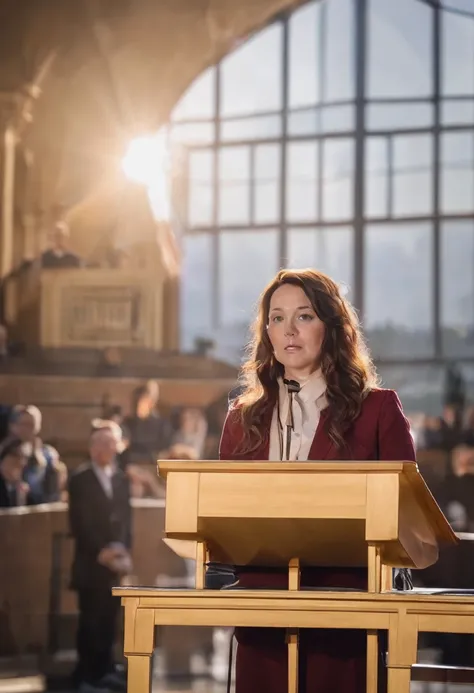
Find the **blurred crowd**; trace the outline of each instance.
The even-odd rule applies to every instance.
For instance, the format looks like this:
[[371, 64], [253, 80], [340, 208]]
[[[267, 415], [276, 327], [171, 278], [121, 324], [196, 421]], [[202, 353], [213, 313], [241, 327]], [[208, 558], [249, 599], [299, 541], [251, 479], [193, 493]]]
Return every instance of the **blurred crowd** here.
[[[205, 408], [184, 406], [170, 409], [161, 404], [159, 386], [156, 381], [147, 381], [132, 392], [128, 411], [105, 398], [100, 415], [90, 422], [90, 441], [84, 440], [84, 452], [82, 461], [97, 466], [99, 458], [92, 447], [102, 442], [93, 433], [104, 429], [116, 439], [113, 448], [116, 468], [128, 478], [130, 495], [136, 498], [165, 498], [165, 487], [156, 473], [156, 461], [160, 459], [179, 460], [218, 459], [219, 441], [229, 402], [236, 392], [224, 395]], [[467, 402], [464, 395], [446, 397], [445, 405], [438, 416], [419, 414], [410, 417], [420, 470], [434, 495], [454, 529], [468, 538], [459, 546], [442, 554], [440, 560], [433, 568], [415, 573], [415, 583], [428, 586], [474, 589], [474, 542], [468, 537], [474, 538], [474, 405]], [[0, 508], [39, 504], [70, 500], [70, 508], [74, 501], [72, 493], [78, 465], [62, 458], [61, 452], [42, 438], [42, 412], [33, 404], [0, 407]], [[427, 644], [438, 652], [444, 664], [474, 666], [474, 636], [441, 635], [427, 639]], [[226, 670], [226, 657], [223, 648], [215, 648], [213, 670], [216, 678], [223, 678]], [[227, 643], [229, 634], [217, 630], [215, 634]]]
[[[180, 407], [166, 413], [160, 412], [159, 387], [155, 381], [148, 381], [132, 392], [130, 411], [126, 414], [120, 406], [105, 402], [100, 417], [91, 420], [91, 431], [106, 427], [114, 430], [119, 441], [117, 464], [129, 477], [132, 497], [145, 498], [164, 498], [164, 488], [156, 475], [156, 459], [192, 460], [197, 459], [217, 459], [220, 436], [228, 405], [228, 396], [222, 397], [205, 409], [194, 407]], [[12, 507], [20, 505], [32, 505], [67, 500], [68, 475], [72, 471], [61, 457], [61, 451], [44, 441], [41, 435], [42, 425], [42, 415], [40, 409], [34, 405], [0, 406], [0, 507]], [[87, 440], [84, 440], [84, 461], [87, 461]]]

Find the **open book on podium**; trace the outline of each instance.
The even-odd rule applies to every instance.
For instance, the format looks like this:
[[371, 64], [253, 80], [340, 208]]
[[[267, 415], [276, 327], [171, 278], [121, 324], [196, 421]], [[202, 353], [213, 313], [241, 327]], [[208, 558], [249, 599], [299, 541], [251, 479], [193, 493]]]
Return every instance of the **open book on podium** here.
[[[392, 567], [425, 568], [436, 562], [440, 543], [456, 543], [456, 537], [421, 476], [415, 463], [401, 462], [284, 462], [235, 461], [197, 462], [163, 461], [159, 463], [159, 473], [166, 481], [166, 541], [179, 555], [196, 558], [196, 589], [203, 589], [205, 582], [205, 564], [209, 556], [215, 561], [237, 565], [287, 567], [289, 571], [289, 590], [299, 590], [300, 566], [368, 567], [368, 592], [378, 592], [391, 588]], [[377, 650], [376, 633], [370, 633], [368, 643], [368, 690], [375, 690]], [[289, 691], [297, 691], [297, 636], [289, 636]]]

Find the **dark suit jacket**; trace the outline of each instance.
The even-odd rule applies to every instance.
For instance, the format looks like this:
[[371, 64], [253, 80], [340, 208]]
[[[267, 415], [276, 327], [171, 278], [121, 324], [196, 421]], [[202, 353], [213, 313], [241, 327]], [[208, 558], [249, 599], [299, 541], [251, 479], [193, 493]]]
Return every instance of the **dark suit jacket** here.
[[97, 562], [98, 553], [111, 542], [119, 542], [131, 549], [131, 515], [129, 481], [121, 470], [117, 470], [112, 479], [113, 491], [113, 499], [109, 499], [91, 465], [87, 464], [81, 467], [71, 476], [69, 484], [69, 518], [71, 534], [75, 541], [75, 550], [72, 571], [72, 589], [100, 588], [109, 589], [118, 583], [118, 575]]
[[[346, 446], [342, 449], [337, 449], [327, 434], [327, 411], [323, 412], [307, 459], [317, 461], [332, 460], [377, 461], [415, 461], [414, 443], [410, 431], [408, 422], [403, 413], [400, 401], [396, 393], [391, 390], [375, 389], [365, 399], [359, 416], [346, 433], [345, 438]], [[245, 459], [260, 460], [268, 460], [271, 419], [272, 411], [262, 423], [261, 430], [264, 434], [262, 443], [259, 448], [251, 453], [242, 454], [238, 449], [242, 436], [239, 410], [235, 408], [230, 410], [225, 423], [220, 446], [220, 460], [241, 460]]]

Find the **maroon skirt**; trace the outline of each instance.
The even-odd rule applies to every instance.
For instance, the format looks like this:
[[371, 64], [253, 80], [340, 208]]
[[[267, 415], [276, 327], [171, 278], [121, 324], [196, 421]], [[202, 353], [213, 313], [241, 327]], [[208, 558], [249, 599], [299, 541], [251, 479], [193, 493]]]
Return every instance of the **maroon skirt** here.
[[[299, 651], [299, 693], [366, 693], [366, 632], [361, 630], [301, 629]], [[239, 628], [235, 632], [238, 644], [236, 670], [236, 693], [288, 693], [288, 680], [286, 634], [284, 629], [270, 628]], [[367, 570], [363, 569], [306, 568], [302, 570], [301, 587], [367, 589]], [[248, 570], [238, 571], [239, 586], [250, 589], [288, 589], [287, 572]]]

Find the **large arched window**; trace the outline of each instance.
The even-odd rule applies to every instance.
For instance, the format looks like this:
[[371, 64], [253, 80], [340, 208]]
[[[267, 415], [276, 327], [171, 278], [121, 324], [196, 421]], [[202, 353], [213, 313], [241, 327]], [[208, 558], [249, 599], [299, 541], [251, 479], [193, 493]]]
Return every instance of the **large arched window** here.
[[425, 369], [402, 367], [413, 383], [413, 373], [430, 383], [441, 378], [441, 363], [450, 358], [470, 360], [474, 355], [474, 10], [470, 0], [316, 0], [273, 22], [196, 80], [174, 111], [171, 128], [173, 146], [182, 153], [177, 214], [183, 235], [182, 335], [184, 347], [190, 349], [196, 337], [214, 338], [221, 356], [238, 361], [255, 301], [267, 281], [281, 267], [317, 266], [345, 285], [361, 315], [372, 350], [386, 372], [396, 376], [395, 365], [425, 362]]

